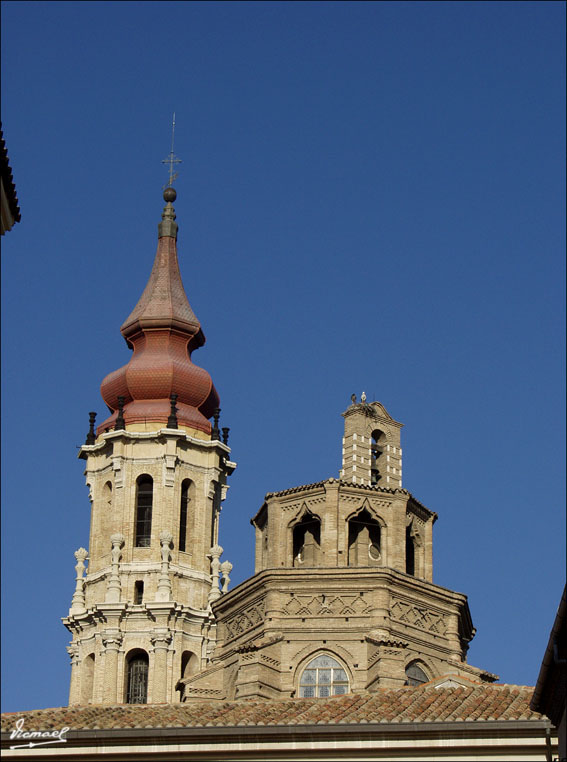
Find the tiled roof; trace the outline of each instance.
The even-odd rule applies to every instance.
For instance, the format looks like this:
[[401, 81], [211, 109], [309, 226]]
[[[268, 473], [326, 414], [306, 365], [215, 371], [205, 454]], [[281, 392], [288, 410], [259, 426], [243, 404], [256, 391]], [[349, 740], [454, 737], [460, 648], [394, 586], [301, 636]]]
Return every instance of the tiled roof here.
[[449, 688], [437, 688], [430, 685], [415, 688], [383, 689], [371, 694], [353, 694], [327, 699], [247, 700], [215, 702], [210, 701], [180, 704], [119, 705], [112, 706], [92, 705], [54, 708], [2, 715], [2, 731], [11, 731], [19, 717], [25, 716], [27, 724], [37, 730], [57, 729], [67, 725], [73, 730], [102, 730], [136, 728], [182, 728], [256, 726], [295, 726], [381, 723], [398, 723], [465, 722], [505, 720], [539, 720], [543, 717], [529, 707], [534, 688], [523, 686], [501, 685]]

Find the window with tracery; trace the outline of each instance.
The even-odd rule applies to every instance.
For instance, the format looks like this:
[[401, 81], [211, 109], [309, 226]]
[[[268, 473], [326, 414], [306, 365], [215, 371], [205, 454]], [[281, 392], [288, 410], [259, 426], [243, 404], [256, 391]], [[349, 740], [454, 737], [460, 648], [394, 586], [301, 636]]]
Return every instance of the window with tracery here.
[[136, 652], [128, 661], [128, 675], [126, 703], [131, 704], [147, 704], [148, 677], [148, 655], [143, 652]]
[[418, 686], [429, 681], [428, 677], [417, 662], [412, 662], [407, 666], [405, 671], [406, 675], [406, 680], [405, 685], [412, 686]]
[[327, 654], [321, 654], [308, 663], [301, 676], [299, 686], [299, 697], [326, 697], [345, 694], [349, 692], [349, 683], [347, 673], [337, 660]]

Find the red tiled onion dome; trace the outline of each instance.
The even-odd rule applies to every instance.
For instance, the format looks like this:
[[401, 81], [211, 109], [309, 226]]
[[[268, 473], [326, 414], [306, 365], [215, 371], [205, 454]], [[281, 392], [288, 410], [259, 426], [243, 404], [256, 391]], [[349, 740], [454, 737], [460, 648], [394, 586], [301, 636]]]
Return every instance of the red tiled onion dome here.
[[112, 413], [97, 429], [97, 434], [113, 428], [118, 412], [118, 396], [124, 397], [124, 419], [126, 424], [146, 421], [166, 424], [171, 411], [170, 394], [178, 394], [176, 405], [178, 423], [210, 433], [211, 425], [208, 419], [219, 405], [219, 397], [208, 373], [191, 362], [191, 352], [206, 342], [199, 322], [187, 300], [180, 275], [176, 249], [177, 229], [174, 209], [171, 202], [177, 196], [171, 187], [164, 192], [166, 203], [159, 226], [158, 248], [149, 280], [136, 306], [120, 329], [133, 354], [128, 364], [106, 376], [101, 385], [101, 395]]

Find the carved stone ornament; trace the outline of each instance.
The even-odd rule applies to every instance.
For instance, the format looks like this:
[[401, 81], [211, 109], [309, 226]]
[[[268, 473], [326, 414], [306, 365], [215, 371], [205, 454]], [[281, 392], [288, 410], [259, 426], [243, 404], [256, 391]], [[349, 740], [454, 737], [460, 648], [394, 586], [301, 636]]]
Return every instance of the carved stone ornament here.
[[211, 547], [210, 552], [207, 557], [211, 559], [211, 589], [208, 598], [209, 603], [211, 603], [219, 598], [221, 594], [221, 591], [219, 587], [220, 569], [220, 557], [223, 552], [223, 548], [218, 544]]
[[120, 560], [121, 553], [121, 549], [124, 543], [124, 536], [119, 533], [115, 533], [110, 538], [112, 547], [111, 554], [112, 564], [118, 564]]
[[79, 661], [79, 649], [77, 644], [72, 644], [66, 648], [69, 655], [71, 662], [72, 667], [77, 665]]
[[265, 602], [262, 598], [228, 619], [224, 622], [228, 639], [239, 636], [263, 621], [264, 620]]
[[112, 603], [116, 603], [120, 601], [121, 590], [119, 574], [119, 565], [121, 554], [121, 549], [124, 543], [124, 536], [120, 533], [116, 533], [110, 536], [111, 544], [111, 572], [108, 579], [106, 594], [106, 602]]
[[163, 649], [167, 650], [172, 640], [172, 634], [169, 632], [162, 633], [154, 633], [150, 639], [155, 651], [156, 650]]
[[119, 631], [113, 632], [109, 631], [102, 634], [102, 640], [105, 650], [110, 651], [118, 651], [122, 643], [123, 637]]
[[391, 611], [393, 619], [411, 625], [420, 629], [434, 634], [445, 635], [447, 630], [447, 625], [442, 615], [424, 606], [410, 604], [399, 600], [393, 604]]
[[73, 597], [69, 614], [74, 615], [85, 611], [85, 599], [83, 574], [85, 566], [84, 563], [88, 556], [88, 551], [84, 548], [80, 547], [74, 554], [78, 564], [75, 565], [76, 577], [76, 586]]
[[172, 534], [167, 531], [162, 531], [160, 535], [161, 555], [162, 562], [160, 576], [158, 582], [156, 597], [157, 601], [171, 601], [173, 594], [171, 582], [169, 574], [170, 548], [173, 538]]
[[230, 581], [230, 577], [229, 575], [232, 570], [233, 566], [229, 561], [225, 561], [220, 564], [220, 571], [222, 575], [222, 592], [223, 594], [228, 592], [228, 588]]
[[365, 615], [373, 609], [362, 596], [354, 594], [334, 594], [307, 595], [289, 595], [287, 601], [283, 607], [285, 614], [292, 616], [311, 617]]

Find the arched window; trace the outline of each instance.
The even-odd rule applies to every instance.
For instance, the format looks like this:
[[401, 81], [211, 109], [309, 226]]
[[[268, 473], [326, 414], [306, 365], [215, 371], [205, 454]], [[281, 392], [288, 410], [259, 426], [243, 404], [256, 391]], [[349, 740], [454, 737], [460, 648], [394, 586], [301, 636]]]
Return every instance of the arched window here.
[[179, 528], [179, 542], [178, 546], [180, 551], [186, 552], [187, 544], [187, 532], [188, 512], [190, 500], [190, 493], [191, 481], [187, 479], [182, 482], [181, 489], [180, 509]]
[[414, 539], [412, 535], [412, 526], [410, 525], [406, 527], [406, 573], [415, 576], [415, 550]]
[[149, 662], [147, 653], [143, 651], [135, 651], [128, 657], [127, 668], [127, 688], [126, 703], [131, 704], [143, 704], [147, 703], [148, 678], [148, 672]]
[[299, 523], [294, 526], [293, 531], [293, 566], [305, 566], [309, 567], [316, 566], [319, 560], [320, 546], [320, 535], [321, 529], [320, 520], [309, 512], [306, 512]]
[[367, 509], [363, 509], [348, 521], [348, 566], [373, 566], [382, 564], [381, 543], [381, 531], [379, 522], [373, 518]]
[[135, 547], [150, 547], [151, 539], [152, 510], [153, 496], [153, 481], [151, 477], [147, 475], [143, 475], [137, 478], [136, 513]]
[[90, 703], [93, 698], [94, 679], [95, 655], [92, 653], [87, 656], [83, 661], [81, 679], [81, 702], [84, 704]]
[[377, 485], [383, 476], [381, 459], [383, 454], [386, 441], [386, 436], [384, 432], [378, 429], [372, 432], [371, 453], [371, 485]]
[[405, 671], [406, 677], [405, 685], [412, 686], [417, 686], [429, 681], [428, 677], [418, 663], [414, 661], [407, 666]]
[[301, 676], [299, 684], [299, 697], [328, 697], [332, 695], [341, 695], [349, 692], [349, 682], [346, 672], [336, 659], [326, 654], [321, 654], [308, 663]]

